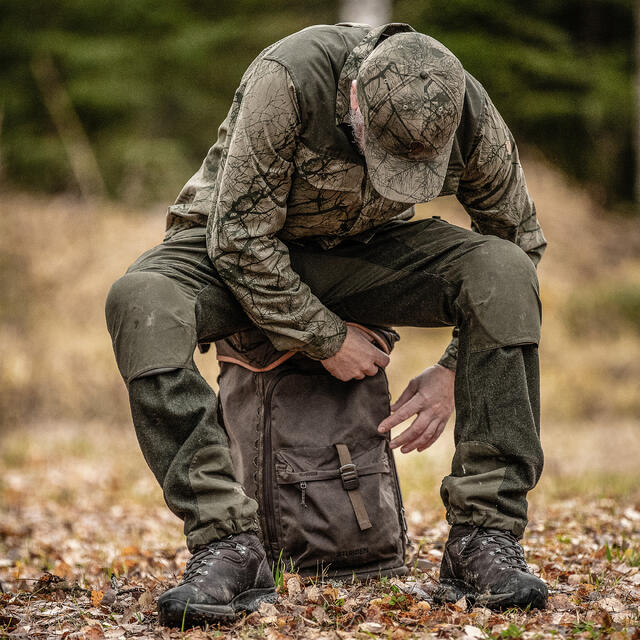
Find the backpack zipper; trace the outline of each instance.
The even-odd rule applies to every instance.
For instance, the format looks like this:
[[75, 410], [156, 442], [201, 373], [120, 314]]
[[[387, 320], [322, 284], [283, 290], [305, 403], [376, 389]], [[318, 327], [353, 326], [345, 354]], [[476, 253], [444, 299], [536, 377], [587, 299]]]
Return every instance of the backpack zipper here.
[[[395, 490], [396, 498], [399, 508], [399, 522], [402, 533], [401, 537], [402, 541], [402, 559], [406, 561], [406, 549], [411, 543], [408, 533], [408, 525], [406, 520], [405, 511], [395, 460], [394, 453], [387, 443], [388, 451], [388, 457], [391, 463], [393, 480], [393, 485]], [[385, 377], [389, 407], [388, 413], [390, 414], [390, 402], [391, 398], [388, 386], [388, 378]], [[390, 440], [390, 436], [388, 433], [386, 437], [388, 444]]]
[[301, 506], [305, 507], [306, 508], [307, 507], [306, 500], [306, 493], [307, 485], [306, 481], [301, 481], [299, 485], [301, 492]]
[[275, 387], [280, 380], [287, 375], [300, 372], [296, 371], [288, 371], [284, 369], [277, 374], [269, 383], [265, 392], [265, 400], [264, 404], [265, 410], [263, 448], [262, 457], [265, 469], [262, 483], [263, 503], [265, 507], [264, 519], [266, 528], [267, 538], [270, 542], [272, 561], [278, 558], [280, 545], [276, 533], [277, 525], [276, 527], [275, 511], [273, 501], [273, 457], [271, 427], [271, 402]]

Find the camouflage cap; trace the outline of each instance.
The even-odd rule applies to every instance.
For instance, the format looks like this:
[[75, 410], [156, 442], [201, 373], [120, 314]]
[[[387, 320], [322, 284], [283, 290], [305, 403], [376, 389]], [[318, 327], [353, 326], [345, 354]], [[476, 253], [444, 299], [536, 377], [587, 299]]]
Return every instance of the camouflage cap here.
[[424, 34], [410, 32], [393, 35], [377, 46], [361, 65], [357, 78], [357, 95], [365, 126], [365, 146], [364, 151], [369, 176], [376, 190], [386, 198], [396, 201], [413, 203], [430, 201], [439, 194], [445, 179], [455, 132], [460, 121], [465, 93], [465, 73], [459, 60], [441, 43]]

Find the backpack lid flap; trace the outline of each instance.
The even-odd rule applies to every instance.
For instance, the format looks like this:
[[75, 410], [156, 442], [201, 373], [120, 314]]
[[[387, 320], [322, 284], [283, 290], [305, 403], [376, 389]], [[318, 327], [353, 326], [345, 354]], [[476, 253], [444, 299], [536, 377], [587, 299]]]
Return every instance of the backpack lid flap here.
[[[255, 372], [264, 372], [272, 370], [296, 354], [295, 351], [284, 352], [275, 349], [265, 334], [257, 327], [253, 327], [234, 334], [226, 339], [220, 340], [215, 343], [218, 360], [242, 366]], [[378, 327], [366, 327], [359, 324], [348, 322], [347, 325], [355, 327], [366, 333], [370, 340], [386, 353], [390, 353], [399, 338], [398, 332], [390, 328]]]

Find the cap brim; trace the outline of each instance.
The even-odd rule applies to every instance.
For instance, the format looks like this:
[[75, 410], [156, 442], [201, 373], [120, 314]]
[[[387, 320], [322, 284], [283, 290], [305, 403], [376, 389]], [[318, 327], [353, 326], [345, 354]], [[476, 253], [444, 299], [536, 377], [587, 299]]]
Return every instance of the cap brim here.
[[445, 180], [451, 152], [455, 136], [453, 136], [439, 155], [428, 161], [411, 160], [398, 156], [391, 155], [378, 146], [374, 140], [365, 139], [365, 155], [368, 176], [377, 192], [389, 200], [414, 204], [432, 200], [440, 194]]

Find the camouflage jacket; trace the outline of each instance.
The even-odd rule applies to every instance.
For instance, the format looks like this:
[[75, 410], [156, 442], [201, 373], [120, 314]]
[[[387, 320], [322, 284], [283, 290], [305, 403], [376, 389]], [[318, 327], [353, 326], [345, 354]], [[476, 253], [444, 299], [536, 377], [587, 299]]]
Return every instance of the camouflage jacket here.
[[[384, 199], [370, 184], [364, 159], [354, 144], [348, 120], [350, 86], [362, 62], [381, 39], [398, 32], [412, 30], [408, 25], [393, 24], [380, 27], [324, 25], [304, 29], [266, 48], [246, 70], [216, 141], [196, 174], [188, 182], [167, 214], [168, 236], [188, 226], [206, 225], [208, 253], [218, 272], [254, 323], [264, 330], [276, 348], [300, 350], [317, 359], [330, 357], [341, 347], [346, 331], [345, 322], [323, 305], [291, 268], [286, 242], [315, 242], [328, 249], [346, 238], [365, 234], [393, 219], [413, 215], [407, 204]], [[513, 137], [481, 85], [467, 73], [465, 105], [441, 195], [455, 194], [470, 216], [475, 230], [516, 241], [536, 264], [546, 246], [526, 184]], [[440, 363], [455, 368], [456, 344], [455, 337]]]

